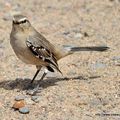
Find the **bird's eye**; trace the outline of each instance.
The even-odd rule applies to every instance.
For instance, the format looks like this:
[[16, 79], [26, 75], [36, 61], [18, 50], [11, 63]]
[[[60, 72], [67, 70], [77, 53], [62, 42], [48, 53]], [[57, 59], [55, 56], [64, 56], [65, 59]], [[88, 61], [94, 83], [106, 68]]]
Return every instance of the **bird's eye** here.
[[29, 20], [24, 19], [26, 20], [18, 21], [13, 21], [13, 23], [18, 25], [21, 24], [25, 23]]
[[28, 22], [26, 21], [28, 20], [24, 20], [24, 23]]
[[26, 23], [28, 21], [26, 20], [25, 20], [20, 23]]

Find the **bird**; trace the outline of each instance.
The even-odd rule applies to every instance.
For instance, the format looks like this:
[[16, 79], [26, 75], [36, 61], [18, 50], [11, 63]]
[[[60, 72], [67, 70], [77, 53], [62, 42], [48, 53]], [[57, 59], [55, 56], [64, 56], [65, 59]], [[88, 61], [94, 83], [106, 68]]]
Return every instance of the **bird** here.
[[58, 61], [63, 58], [74, 53], [74, 52], [83, 51], [98, 51], [100, 52], [105, 51], [109, 49], [109, 47], [105, 46], [95, 46], [81, 47], [77, 46], [75, 47], [67, 45], [62, 47], [55, 46], [54, 43], [52, 43], [48, 40], [39, 32], [33, 27], [27, 17], [21, 14], [17, 14], [13, 16], [12, 25], [12, 29], [10, 35], [10, 43], [17, 57], [25, 63], [27, 64], [31, 64], [36, 66], [37, 70], [30, 83], [31, 86], [41, 69], [42, 68], [44, 69], [44, 73], [43, 74], [38, 82], [37, 86], [34, 88], [32, 93], [34, 94], [39, 90], [41, 82], [47, 74], [48, 72], [52, 72], [57, 71], [62, 74], [61, 70], [59, 68]]

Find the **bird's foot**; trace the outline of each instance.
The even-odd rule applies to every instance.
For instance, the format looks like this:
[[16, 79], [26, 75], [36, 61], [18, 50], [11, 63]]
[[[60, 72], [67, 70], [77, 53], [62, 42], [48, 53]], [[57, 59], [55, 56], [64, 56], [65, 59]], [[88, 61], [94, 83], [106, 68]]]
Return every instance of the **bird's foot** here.
[[30, 90], [34, 89], [34, 85], [31, 83], [30, 83], [26, 86], [26, 90]]
[[26, 93], [26, 94], [31, 95], [33, 95], [31, 96], [38, 94], [36, 93], [40, 93], [43, 88], [38, 85], [33, 89], [28, 89]]

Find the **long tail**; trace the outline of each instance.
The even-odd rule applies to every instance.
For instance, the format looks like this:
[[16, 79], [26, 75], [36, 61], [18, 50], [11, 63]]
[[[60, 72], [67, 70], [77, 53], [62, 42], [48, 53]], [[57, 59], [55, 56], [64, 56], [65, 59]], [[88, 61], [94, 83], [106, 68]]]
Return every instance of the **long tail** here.
[[102, 52], [108, 50], [110, 48], [106, 46], [98, 46], [100, 47], [95, 46], [91, 46], [89, 47], [72, 47], [68, 49], [72, 52], [81, 51], [98, 51]]
[[69, 45], [63, 45], [63, 49], [60, 50], [62, 51], [57, 51], [57, 56], [58, 54], [57, 59], [58, 60], [64, 57], [74, 53], [74, 52], [87, 51], [96, 51], [101, 52], [106, 51], [110, 48], [106, 46], [95, 46], [81, 47], [77, 47]]

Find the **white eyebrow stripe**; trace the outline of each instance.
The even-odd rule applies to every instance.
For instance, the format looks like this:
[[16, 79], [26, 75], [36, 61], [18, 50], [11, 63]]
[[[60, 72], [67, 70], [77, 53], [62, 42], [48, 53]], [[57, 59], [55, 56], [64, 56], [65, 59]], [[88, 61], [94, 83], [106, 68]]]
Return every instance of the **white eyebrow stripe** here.
[[19, 23], [25, 20], [27, 20], [27, 18], [25, 17], [23, 18], [22, 18], [18, 20], [17, 20], [14, 18], [13, 17], [13, 21], [18, 21]]
[[27, 20], [26, 16], [25, 18], [22, 18], [18, 21], [20, 22], [26, 20]]

